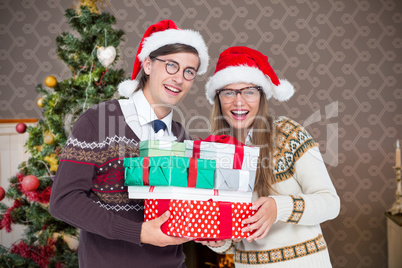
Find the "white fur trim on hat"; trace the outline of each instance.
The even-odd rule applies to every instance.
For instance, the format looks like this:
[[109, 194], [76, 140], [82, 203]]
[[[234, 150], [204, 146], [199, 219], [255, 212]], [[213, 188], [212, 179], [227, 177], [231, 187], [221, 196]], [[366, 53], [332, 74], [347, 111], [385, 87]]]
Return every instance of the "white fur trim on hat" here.
[[138, 81], [134, 80], [126, 80], [122, 82], [118, 85], [118, 91], [121, 96], [129, 98], [127, 97], [129, 97], [133, 94], [138, 84]]
[[244, 65], [238, 66], [231, 66], [219, 71], [212, 76], [208, 81], [206, 85], [206, 95], [209, 102], [213, 104], [216, 93], [216, 90], [218, 90], [229, 84], [242, 82], [247, 83], [251, 83], [262, 87], [268, 99], [272, 96], [272, 87], [273, 85], [268, 77], [266, 76], [257, 68], [252, 67]]
[[208, 53], [208, 49], [202, 37], [198, 32], [192, 30], [170, 29], [162, 31], [156, 32], [144, 39], [142, 48], [141, 53], [138, 54], [138, 59], [142, 62], [144, 62], [145, 58], [149, 56], [150, 53], [161, 47], [169, 44], [173, 44], [178, 43], [188, 45], [193, 47], [197, 50], [200, 61], [200, 66], [197, 74], [202, 74], [206, 73], [208, 66], [209, 57]]
[[218, 90], [229, 84], [238, 83], [250, 83], [262, 87], [267, 99], [270, 99], [272, 96], [276, 99], [280, 101], [285, 101], [289, 99], [293, 94], [294, 90], [293, 86], [286, 80], [280, 79], [280, 83], [277, 87], [272, 83], [270, 77], [264, 74], [261, 70], [257, 68], [244, 65], [238, 66], [231, 66], [221, 70], [216, 73], [210, 78], [206, 84], [206, 96], [211, 105], [213, 104], [216, 93], [216, 90]]

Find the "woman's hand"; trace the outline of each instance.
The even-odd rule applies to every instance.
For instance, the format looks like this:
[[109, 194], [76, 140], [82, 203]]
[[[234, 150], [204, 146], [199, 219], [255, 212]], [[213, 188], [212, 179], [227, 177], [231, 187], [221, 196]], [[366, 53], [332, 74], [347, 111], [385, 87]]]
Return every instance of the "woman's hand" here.
[[225, 244], [227, 240], [211, 241], [199, 241], [195, 240], [195, 242], [200, 243], [206, 246], [213, 247], [220, 247], [224, 245], [225, 245]]
[[[230, 241], [230, 239], [225, 239], [227, 240], [211, 241], [200, 241], [194, 240], [195, 242], [200, 243], [207, 246], [212, 247], [219, 247], [224, 246], [227, 241]], [[240, 242], [243, 238], [233, 238], [232, 241], [236, 243]]]
[[275, 221], [277, 216], [277, 210], [276, 203], [274, 199], [270, 197], [261, 197], [255, 201], [251, 208], [258, 211], [251, 217], [242, 221], [243, 224], [248, 226], [243, 228], [241, 232], [250, 232], [256, 229], [255, 233], [248, 237], [247, 236], [247, 241], [250, 242], [254, 240], [258, 240], [264, 238], [268, 233], [271, 227]]

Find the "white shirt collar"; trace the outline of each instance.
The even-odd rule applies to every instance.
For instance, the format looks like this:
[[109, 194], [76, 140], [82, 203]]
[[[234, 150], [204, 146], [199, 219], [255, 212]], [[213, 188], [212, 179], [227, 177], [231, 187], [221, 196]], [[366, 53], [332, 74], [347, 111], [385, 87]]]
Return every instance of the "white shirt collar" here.
[[[148, 124], [157, 119], [158, 119], [154, 111], [148, 101], [144, 95], [142, 90], [139, 90], [130, 96], [130, 100], [134, 102], [135, 107], [137, 111], [138, 121], [139, 122], [141, 126]], [[172, 117], [173, 111], [171, 110], [169, 114], [160, 120], [164, 122], [165, 123], [167, 127], [166, 131], [167, 131], [169, 135], [173, 135], [171, 127]]]
[[245, 140], [245, 145], [249, 145], [251, 142], [253, 129], [252, 127], [249, 131], [247, 136]]

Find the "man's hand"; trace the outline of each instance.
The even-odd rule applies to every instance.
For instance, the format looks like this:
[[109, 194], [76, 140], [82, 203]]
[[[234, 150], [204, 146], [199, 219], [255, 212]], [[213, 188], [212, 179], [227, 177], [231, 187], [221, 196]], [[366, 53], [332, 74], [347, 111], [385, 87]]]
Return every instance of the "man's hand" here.
[[159, 217], [153, 220], [149, 221], [143, 223], [141, 233], [141, 242], [146, 244], [150, 244], [155, 246], [164, 247], [170, 245], [178, 245], [189, 241], [192, 239], [186, 238], [169, 236], [163, 233], [161, 229], [161, 225], [168, 220], [170, 213], [168, 210]]
[[247, 219], [243, 220], [243, 224], [248, 226], [243, 228], [241, 232], [250, 232], [256, 229], [256, 232], [247, 238], [248, 242], [261, 239], [267, 235], [271, 227], [275, 221], [277, 216], [277, 210], [276, 203], [274, 199], [270, 197], [261, 197], [255, 201], [252, 207], [253, 210], [258, 210], [253, 216]]

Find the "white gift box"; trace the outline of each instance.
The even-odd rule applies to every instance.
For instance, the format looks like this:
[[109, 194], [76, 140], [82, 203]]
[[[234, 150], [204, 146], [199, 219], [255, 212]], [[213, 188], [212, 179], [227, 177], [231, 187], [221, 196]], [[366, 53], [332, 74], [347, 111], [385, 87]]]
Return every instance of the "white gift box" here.
[[[235, 156], [235, 152], [236, 146], [232, 144], [212, 142], [207, 142], [201, 141], [200, 146], [200, 153], [199, 158], [204, 159], [211, 159], [216, 161], [216, 168], [233, 169], [233, 164]], [[257, 167], [258, 160], [259, 154], [259, 147], [242, 146], [244, 149], [243, 159], [241, 167], [242, 170], [249, 170], [256, 171]], [[185, 140], [184, 142], [186, 146], [185, 157], [193, 157], [193, 149], [194, 141], [190, 140]]]
[[225, 169], [219, 168], [215, 170], [214, 183], [214, 189], [223, 190], [227, 190], [245, 192], [253, 192], [254, 188], [255, 181], [256, 171], [241, 170], [231, 169]]
[[185, 144], [181, 142], [168, 141], [164, 140], [145, 140], [139, 142], [140, 156], [183, 156], [184, 158], [185, 150]]
[[130, 199], [170, 199], [187, 200], [206, 201], [210, 200], [214, 201], [237, 202], [251, 202], [252, 198], [252, 192], [242, 192], [227, 190], [206, 189], [196, 188], [177, 187], [171, 186], [128, 186], [128, 193]]

